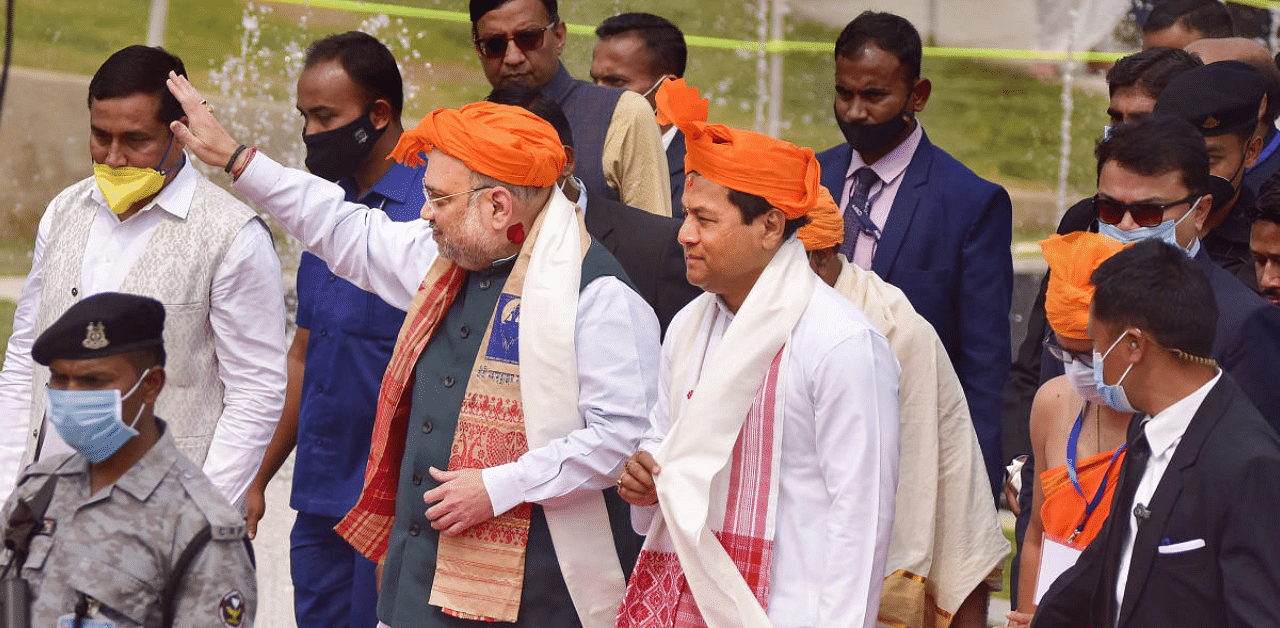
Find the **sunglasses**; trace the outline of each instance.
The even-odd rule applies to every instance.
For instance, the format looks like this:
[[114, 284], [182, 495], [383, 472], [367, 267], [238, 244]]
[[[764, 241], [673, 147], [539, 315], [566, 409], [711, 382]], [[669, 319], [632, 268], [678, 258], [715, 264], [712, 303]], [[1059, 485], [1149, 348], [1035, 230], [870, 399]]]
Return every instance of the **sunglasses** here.
[[1061, 346], [1053, 337], [1049, 337], [1043, 342], [1044, 346], [1054, 358], [1066, 364], [1077, 361], [1084, 365], [1085, 367], [1092, 368], [1093, 362], [1093, 356], [1092, 351], [1086, 352], [1069, 350]]
[[1165, 204], [1147, 203], [1122, 203], [1116, 200], [1095, 195], [1092, 199], [1097, 213], [1098, 219], [1102, 222], [1114, 225], [1122, 221], [1127, 212], [1140, 227], [1151, 227], [1159, 225], [1163, 220], [1164, 212], [1168, 209], [1186, 203], [1191, 203], [1193, 207], [1203, 195], [1192, 195], [1180, 200]]
[[553, 21], [552, 23], [542, 28], [520, 31], [512, 35], [497, 35], [486, 38], [474, 38], [473, 42], [478, 53], [486, 58], [495, 59], [505, 56], [509, 42], [514, 41], [517, 47], [524, 52], [529, 52], [541, 46], [546, 32], [554, 27], [559, 22]]

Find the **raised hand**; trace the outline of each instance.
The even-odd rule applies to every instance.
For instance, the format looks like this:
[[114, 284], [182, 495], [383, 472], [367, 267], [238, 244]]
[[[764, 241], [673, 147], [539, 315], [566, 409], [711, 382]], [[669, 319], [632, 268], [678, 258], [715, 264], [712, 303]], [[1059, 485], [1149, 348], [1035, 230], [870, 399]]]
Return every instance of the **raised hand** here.
[[[168, 88], [182, 106], [185, 113], [185, 119], [172, 122], [170, 127], [177, 140], [204, 163], [219, 168], [227, 168], [232, 157], [239, 145], [227, 132], [217, 120], [201, 95], [184, 76], [180, 76], [171, 71], [167, 83]], [[243, 152], [236, 159], [242, 160], [247, 158]]]

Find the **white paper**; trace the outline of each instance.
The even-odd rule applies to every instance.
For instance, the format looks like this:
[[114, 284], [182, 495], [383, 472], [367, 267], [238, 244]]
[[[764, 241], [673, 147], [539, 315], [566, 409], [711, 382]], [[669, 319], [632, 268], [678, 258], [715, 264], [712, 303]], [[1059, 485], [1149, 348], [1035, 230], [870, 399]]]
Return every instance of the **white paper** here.
[[1064, 572], [1076, 563], [1082, 551], [1059, 542], [1045, 535], [1042, 542], [1039, 569], [1034, 600], [1037, 605], [1055, 580]]

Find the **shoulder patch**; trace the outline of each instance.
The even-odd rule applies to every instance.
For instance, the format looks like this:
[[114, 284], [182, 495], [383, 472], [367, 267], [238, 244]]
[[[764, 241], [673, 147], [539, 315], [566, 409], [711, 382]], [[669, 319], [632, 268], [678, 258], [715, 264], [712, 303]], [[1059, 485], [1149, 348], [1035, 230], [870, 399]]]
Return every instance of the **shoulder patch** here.
[[236, 628], [244, 625], [245, 613], [245, 602], [242, 594], [237, 590], [232, 590], [224, 595], [219, 602], [217, 612], [222, 625], [232, 628]]

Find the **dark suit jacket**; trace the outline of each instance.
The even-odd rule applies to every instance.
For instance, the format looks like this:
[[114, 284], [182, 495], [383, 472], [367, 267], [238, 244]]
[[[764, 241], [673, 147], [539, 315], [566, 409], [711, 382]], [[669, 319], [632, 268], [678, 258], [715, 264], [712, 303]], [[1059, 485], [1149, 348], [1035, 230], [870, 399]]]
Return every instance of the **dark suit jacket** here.
[[620, 263], [642, 298], [654, 309], [664, 333], [672, 317], [685, 305], [702, 291], [687, 282], [683, 248], [676, 239], [682, 220], [659, 216], [598, 195], [589, 194], [585, 216], [586, 230], [609, 250]]
[[[1001, 450], [1001, 396], [1011, 358], [1010, 315], [1013, 279], [1011, 256], [1012, 206], [1005, 189], [982, 179], [929, 141], [925, 135], [906, 169], [875, 254], [872, 269], [885, 280], [903, 290], [914, 308], [934, 326], [962, 383], [995, 496], [1003, 484], [1004, 471]], [[853, 149], [846, 143], [818, 154], [823, 183], [839, 201]]]
[[1280, 380], [1276, 375], [1280, 362], [1280, 310], [1246, 287], [1231, 273], [1214, 263], [1202, 246], [1194, 259], [1207, 274], [1219, 311], [1213, 355], [1223, 370], [1231, 374], [1244, 392], [1274, 429], [1280, 430]]
[[[1228, 374], [1223, 374], [1192, 419], [1149, 503], [1150, 517], [1139, 523], [1118, 626], [1125, 628], [1188, 626], [1243, 627], [1280, 627], [1280, 544], [1273, 534], [1280, 510], [1280, 441]], [[1074, 565], [1053, 583], [1037, 610], [1031, 628], [1111, 627], [1115, 603], [1115, 586], [1121, 533], [1116, 521], [1127, 520], [1132, 509], [1131, 500], [1116, 499], [1104, 528]], [[1157, 547], [1203, 539], [1205, 547], [1173, 554], [1160, 554]], [[1126, 458], [1119, 482], [1129, 472]]]
[[682, 132], [677, 129], [672, 142], [666, 151], [671, 180], [672, 200], [672, 216], [676, 218], [683, 218], [683, 209], [682, 200], [685, 182], [685, 162], [686, 150], [685, 137]]

